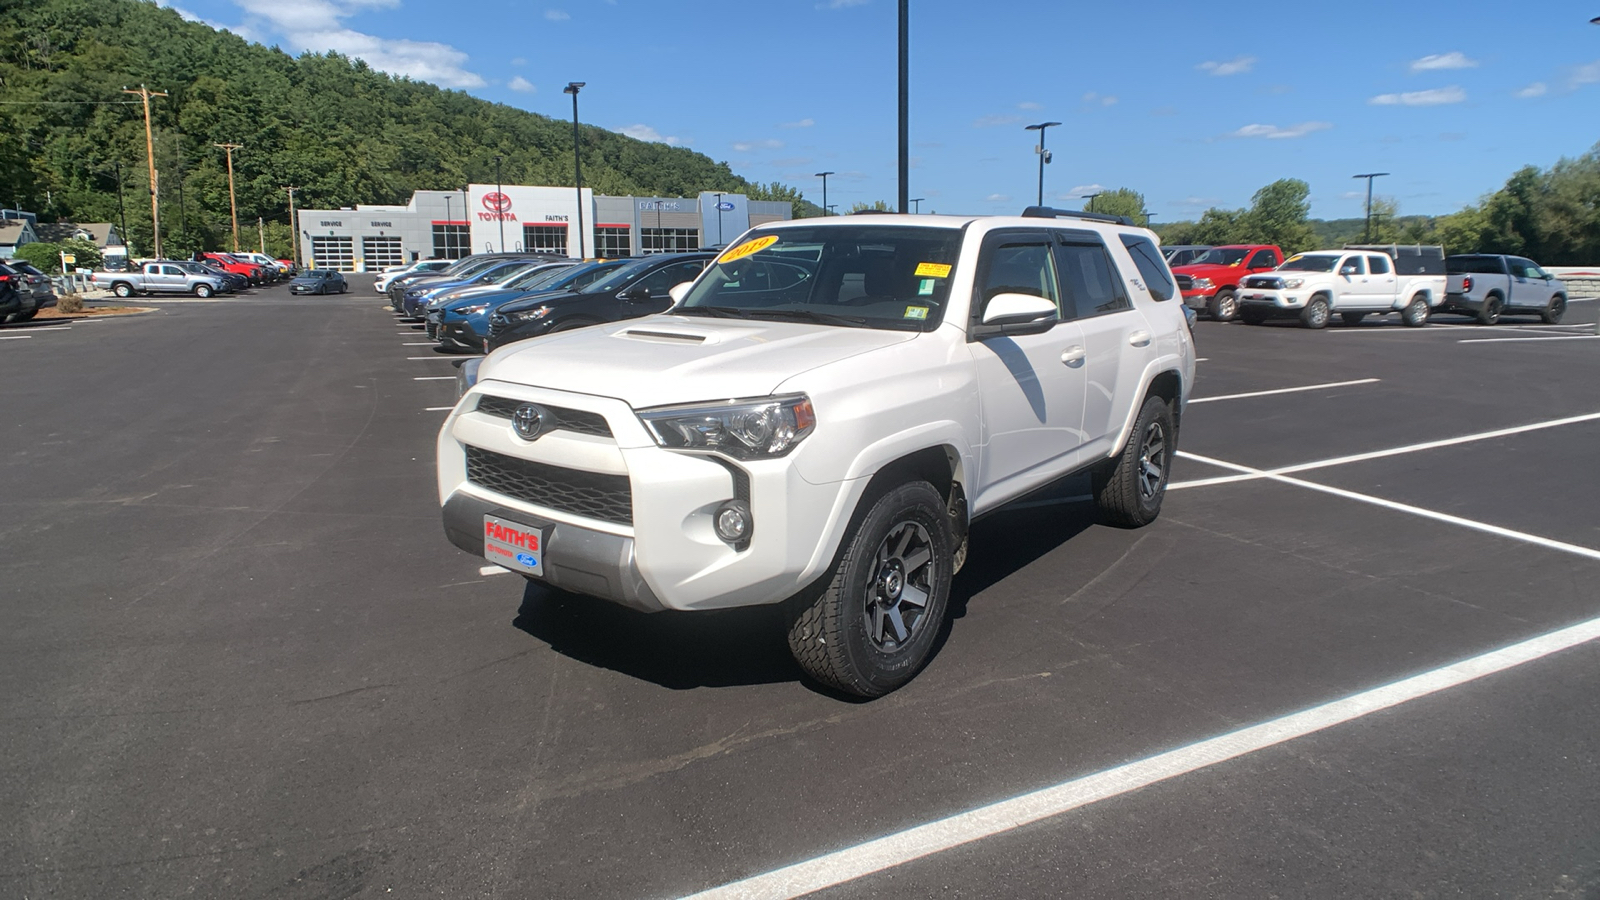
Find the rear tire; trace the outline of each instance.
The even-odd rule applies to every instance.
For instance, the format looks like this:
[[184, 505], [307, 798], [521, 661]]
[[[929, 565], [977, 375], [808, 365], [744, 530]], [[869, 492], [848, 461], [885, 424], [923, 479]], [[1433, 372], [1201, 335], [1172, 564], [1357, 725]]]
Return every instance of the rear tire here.
[[1239, 309], [1236, 293], [1233, 289], [1224, 289], [1217, 292], [1207, 303], [1207, 310], [1213, 320], [1221, 322], [1228, 322], [1237, 317]]
[[1321, 329], [1327, 326], [1330, 316], [1330, 307], [1328, 301], [1325, 297], [1320, 295], [1312, 297], [1300, 314], [1300, 319], [1303, 326], [1312, 329]]
[[1503, 302], [1498, 294], [1490, 294], [1487, 298], [1477, 314], [1477, 321], [1483, 325], [1495, 325], [1499, 320], [1503, 307]]
[[1549, 302], [1545, 308], [1540, 314], [1540, 319], [1544, 324], [1555, 325], [1560, 323], [1566, 310], [1566, 298], [1560, 295], [1555, 295]]
[[910, 681], [925, 665], [944, 620], [952, 574], [953, 539], [943, 497], [926, 481], [913, 481], [894, 487], [877, 500], [847, 537], [830, 580], [790, 599], [786, 605], [788, 643], [796, 661], [812, 679], [842, 692], [868, 698], [884, 696]]
[[23, 312], [19, 312], [12, 315], [9, 320], [13, 324], [32, 320], [37, 315], [38, 309]]
[[1351, 326], [1358, 326], [1364, 319], [1367, 313], [1361, 312], [1341, 312], [1339, 315], [1344, 324]]
[[127, 283], [118, 283], [113, 286], [113, 292], [116, 297], [126, 299], [132, 297], [134, 293], [132, 286]]
[[1415, 327], [1425, 326], [1429, 321], [1431, 310], [1425, 298], [1419, 295], [1413, 297], [1406, 307], [1401, 311], [1401, 320], [1406, 326]]
[[1126, 444], [1116, 458], [1093, 474], [1092, 483], [1097, 505], [1107, 524], [1130, 528], [1142, 527], [1155, 520], [1159, 514], [1170, 472], [1172, 456], [1176, 449], [1177, 437], [1171, 410], [1163, 398], [1152, 396], [1146, 399]]

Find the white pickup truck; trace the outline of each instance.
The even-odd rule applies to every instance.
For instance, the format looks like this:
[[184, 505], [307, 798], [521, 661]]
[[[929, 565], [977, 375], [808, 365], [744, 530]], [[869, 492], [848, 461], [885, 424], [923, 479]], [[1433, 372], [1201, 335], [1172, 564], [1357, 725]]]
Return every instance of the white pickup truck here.
[[220, 275], [210, 273], [201, 265], [179, 260], [146, 262], [138, 271], [124, 272], [96, 272], [91, 277], [91, 282], [99, 287], [111, 290], [117, 297], [126, 298], [139, 294], [162, 293], [189, 293], [201, 298], [207, 298], [224, 291], [225, 281]]
[[766, 224], [736, 239], [694, 282], [673, 288], [674, 306], [664, 314], [551, 334], [506, 346], [489, 355], [438, 434], [437, 477], [446, 533], [458, 547], [544, 584], [649, 611], [784, 604], [790, 647], [806, 674], [844, 693], [876, 697], [907, 683], [927, 660], [944, 617], [952, 577], [966, 557], [968, 522], [1067, 475], [1088, 471], [1104, 518], [1128, 528], [1151, 522], [1159, 512], [1195, 367], [1194, 344], [1175, 284], [1152, 233], [1113, 218], [1032, 207], [1016, 217], [862, 215]]
[[1248, 325], [1258, 325], [1273, 317], [1297, 317], [1306, 328], [1320, 329], [1327, 325], [1332, 314], [1337, 313], [1346, 324], [1357, 325], [1367, 316], [1397, 312], [1405, 325], [1419, 327], [1428, 323], [1432, 310], [1444, 301], [1446, 281], [1442, 246], [1352, 246], [1342, 249], [1293, 255], [1273, 271], [1245, 277], [1239, 290], [1239, 317]]

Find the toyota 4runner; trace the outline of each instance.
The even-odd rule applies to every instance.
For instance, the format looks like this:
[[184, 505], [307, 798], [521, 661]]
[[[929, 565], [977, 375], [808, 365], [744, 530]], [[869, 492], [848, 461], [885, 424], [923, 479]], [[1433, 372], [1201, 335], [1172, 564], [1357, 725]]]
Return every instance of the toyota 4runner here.
[[544, 336], [502, 348], [489, 356], [439, 432], [436, 470], [446, 532], [455, 545], [540, 583], [645, 610], [702, 610], [782, 602], [791, 649], [806, 674], [845, 693], [878, 697], [908, 682], [925, 663], [944, 619], [952, 577], [966, 559], [968, 523], [1010, 501], [1073, 473], [1089, 472], [1101, 512], [1111, 524], [1141, 527], [1159, 514], [1196, 358], [1181, 299], [1152, 232], [1112, 217], [1032, 207], [1018, 217], [860, 215], [769, 224], [743, 234], [692, 282], [673, 287], [674, 306], [663, 314]]

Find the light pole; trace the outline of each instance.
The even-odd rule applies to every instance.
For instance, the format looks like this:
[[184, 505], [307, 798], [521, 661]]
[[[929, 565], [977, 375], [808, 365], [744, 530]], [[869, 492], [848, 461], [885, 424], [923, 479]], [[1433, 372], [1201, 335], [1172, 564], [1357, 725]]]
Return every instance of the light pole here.
[[236, 200], [234, 186], [234, 177], [232, 161], [232, 154], [234, 150], [241, 149], [243, 145], [234, 143], [217, 143], [213, 146], [224, 149], [227, 155], [227, 166], [230, 190], [230, 204], [232, 220], [233, 252], [239, 252], [239, 242]]
[[909, 0], [898, 0], [898, 84], [898, 202], [897, 211], [901, 214], [907, 214], [909, 187], [909, 112], [908, 88], [909, 70]]
[[822, 184], [823, 200], [822, 207], [824, 211], [824, 215], [827, 215], [828, 206], [827, 201], [827, 176], [837, 173], [831, 171], [816, 173], [816, 176], [822, 178]]
[[500, 252], [504, 253], [504, 214], [503, 207], [504, 199], [501, 173], [502, 155], [496, 155], [497, 196], [496, 203], [496, 216], [499, 222], [499, 246]]
[[721, 192], [714, 192], [716, 202], [718, 233], [718, 239], [717, 243], [719, 247], [724, 243], [722, 223], [722, 202], [724, 194]]
[[913, 210], [914, 214], [920, 214], [920, 202], [927, 198], [910, 198], [909, 202], [913, 204]]
[[[298, 229], [295, 212], [295, 192], [301, 188], [297, 186], [286, 186], [282, 189], [287, 190], [288, 196], [291, 234]], [[299, 257], [299, 241], [291, 241], [292, 259], [296, 270], [298, 269]]]
[[[447, 192], [444, 197], [446, 208], [446, 217], [443, 234], [443, 249], [445, 258], [459, 258], [448, 256], [451, 251], [450, 230], [452, 226], [451, 207], [452, 196]], [[464, 200], [464, 216], [466, 208]]]
[[1081, 199], [1087, 199], [1088, 203], [1084, 207], [1085, 211], [1092, 212], [1094, 199], [1099, 196], [1102, 192], [1096, 192], [1086, 195], [1079, 195]]
[[587, 84], [584, 82], [569, 82], [562, 92], [572, 95], [573, 113], [575, 179], [577, 195], [577, 225], [580, 248], [579, 259], [585, 258], [586, 254], [583, 214], [581, 162], [579, 139], [578, 93]]
[[1367, 173], [1351, 176], [1356, 179], [1366, 178], [1367, 182], [1366, 215], [1363, 242], [1370, 242], [1371, 238], [1370, 233], [1372, 201], [1373, 179], [1389, 175], [1391, 173]]
[[1038, 196], [1037, 205], [1043, 206], [1043, 195], [1044, 167], [1051, 160], [1051, 155], [1045, 148], [1045, 136], [1047, 128], [1061, 125], [1063, 123], [1051, 121], [1025, 126], [1025, 130], [1035, 130], [1039, 132], [1039, 142], [1035, 149], [1039, 157], [1038, 184]]

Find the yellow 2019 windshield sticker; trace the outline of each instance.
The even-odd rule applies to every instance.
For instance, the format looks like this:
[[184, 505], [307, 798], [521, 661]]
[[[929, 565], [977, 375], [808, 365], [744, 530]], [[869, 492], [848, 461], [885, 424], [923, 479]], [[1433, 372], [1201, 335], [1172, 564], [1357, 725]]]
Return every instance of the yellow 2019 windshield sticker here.
[[914, 275], [918, 277], [923, 277], [944, 278], [948, 277], [952, 267], [950, 264], [944, 264], [928, 262], [921, 262], [915, 270]]
[[730, 262], [754, 254], [771, 246], [779, 240], [778, 235], [769, 235], [756, 238], [729, 249], [718, 258], [717, 262], [721, 263]]
[[918, 306], [907, 306], [903, 318], [921, 320], [927, 319], [928, 307]]

